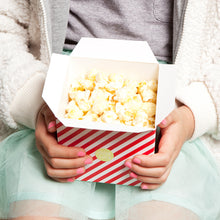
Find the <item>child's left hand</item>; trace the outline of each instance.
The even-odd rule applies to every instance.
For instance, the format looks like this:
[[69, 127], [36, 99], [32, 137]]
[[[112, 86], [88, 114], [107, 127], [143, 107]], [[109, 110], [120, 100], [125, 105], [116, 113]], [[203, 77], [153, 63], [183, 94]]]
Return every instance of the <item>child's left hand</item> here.
[[158, 153], [149, 156], [145, 155], [138, 155], [130, 159], [126, 160], [125, 164], [131, 171], [130, 176], [142, 182], [141, 187], [143, 189], [155, 189], [164, 183], [167, 179], [173, 164], [179, 153], [183, 144], [187, 140], [191, 138], [194, 131], [194, 119], [193, 114], [190, 109], [186, 106], [181, 106], [170, 113], [159, 125], [161, 129], [162, 136], [159, 145], [159, 149]]

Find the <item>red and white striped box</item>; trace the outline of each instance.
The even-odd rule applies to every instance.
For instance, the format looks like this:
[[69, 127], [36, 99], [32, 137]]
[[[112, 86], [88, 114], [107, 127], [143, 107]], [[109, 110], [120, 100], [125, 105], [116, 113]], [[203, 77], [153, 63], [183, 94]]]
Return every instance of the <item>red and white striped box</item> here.
[[[123, 165], [126, 159], [137, 154], [153, 154], [155, 147], [155, 134], [156, 126], [173, 110], [175, 101], [175, 80], [176, 71], [173, 65], [162, 65], [158, 63], [151, 49], [146, 41], [134, 41], [88, 38], [82, 38], [70, 56], [57, 54], [52, 54], [49, 67], [47, 74], [42, 96], [58, 120], [57, 129], [58, 142], [63, 145], [70, 146], [78, 146], [84, 148], [86, 152], [92, 156], [94, 160], [92, 164], [88, 166], [86, 172], [77, 178], [78, 180], [117, 184], [121, 184], [139, 186], [141, 182], [129, 177], [129, 169]], [[68, 102], [68, 89], [71, 82], [92, 69], [97, 69], [105, 73], [116, 73], [121, 74], [126, 73], [126, 77], [131, 80], [139, 80], [158, 79], [158, 85], [156, 107], [155, 128], [138, 127], [119, 124], [112, 124], [93, 122], [81, 120], [68, 119], [64, 117], [65, 112], [65, 108]]]
[[[125, 132], [110, 131], [100, 130], [95, 130], [79, 128], [65, 127], [62, 123], [58, 121], [57, 124], [57, 136], [59, 144], [67, 146], [77, 146], [82, 148], [93, 158], [93, 162], [91, 165], [87, 165], [85, 173], [81, 175], [76, 177], [76, 179], [83, 181], [101, 182], [102, 183], [119, 184], [137, 186], [139, 186], [141, 183], [135, 179], [129, 176], [129, 169], [123, 165], [125, 160], [138, 154], [142, 154], [146, 155], [153, 154], [155, 149], [155, 130], [144, 132], [137, 133]], [[112, 157], [106, 161], [106, 157], [100, 159], [96, 154], [100, 149], [104, 149], [104, 152], [111, 153]]]

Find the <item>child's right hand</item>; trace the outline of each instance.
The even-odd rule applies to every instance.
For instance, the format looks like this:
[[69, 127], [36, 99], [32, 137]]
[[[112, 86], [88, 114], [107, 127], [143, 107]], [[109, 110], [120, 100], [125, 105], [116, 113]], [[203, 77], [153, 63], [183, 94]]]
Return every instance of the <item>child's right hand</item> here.
[[85, 165], [92, 163], [92, 157], [86, 154], [84, 149], [77, 147], [69, 147], [58, 144], [56, 138], [56, 128], [55, 117], [49, 108], [45, 103], [40, 110], [37, 117], [35, 134], [36, 138], [36, 146], [43, 158], [45, 166], [48, 176], [57, 181], [62, 182], [72, 182], [75, 180], [75, 176], [81, 174], [85, 172]]

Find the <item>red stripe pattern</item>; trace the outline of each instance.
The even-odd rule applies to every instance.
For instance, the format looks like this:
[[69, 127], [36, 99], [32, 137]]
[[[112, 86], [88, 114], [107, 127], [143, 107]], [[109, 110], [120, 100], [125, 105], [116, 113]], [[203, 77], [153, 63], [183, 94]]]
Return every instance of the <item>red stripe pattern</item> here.
[[[129, 158], [135, 156], [133, 155], [142, 154], [149, 155], [154, 153], [155, 147], [155, 130], [146, 132], [136, 133], [109, 131], [94, 130], [78, 128], [71, 128], [63, 126], [58, 120], [57, 125], [57, 133], [58, 143], [67, 146], [77, 146], [83, 148], [89, 155], [93, 157], [93, 163], [86, 166], [86, 172], [76, 177], [76, 179], [83, 181], [87, 181], [117, 184], [125, 185], [140, 186], [141, 183], [136, 179], [130, 177], [128, 168], [124, 166], [124, 161]], [[102, 148], [109, 150], [113, 154], [113, 158], [108, 161], [103, 161], [96, 157], [96, 151]]]

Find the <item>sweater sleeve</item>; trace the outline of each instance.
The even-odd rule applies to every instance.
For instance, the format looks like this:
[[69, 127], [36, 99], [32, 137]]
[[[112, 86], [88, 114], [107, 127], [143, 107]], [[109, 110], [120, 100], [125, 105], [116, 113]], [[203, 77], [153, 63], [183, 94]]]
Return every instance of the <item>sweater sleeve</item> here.
[[205, 69], [206, 74], [205, 75], [205, 84], [208, 91], [208, 93], [209, 93], [215, 108], [216, 118], [216, 124], [215, 128], [212, 133], [212, 136], [216, 139], [220, 140], [220, 64], [210, 64], [212, 65], [208, 65]]
[[220, 65], [216, 63], [217, 64], [207, 64], [203, 69], [203, 74], [200, 75], [200, 77], [191, 78], [186, 86], [180, 86], [178, 90], [176, 96], [177, 100], [186, 105], [192, 110], [194, 116], [195, 122], [195, 128], [193, 136], [191, 139], [192, 140], [206, 133], [211, 135], [215, 139], [220, 140]]
[[[217, 100], [218, 96], [219, 95], [214, 92], [210, 90], [214, 90], [216, 89], [212, 87], [212, 88], [207, 86], [206, 82], [202, 82], [196, 81], [198, 82], [192, 82], [187, 86], [183, 87], [179, 89], [176, 96], [178, 100], [179, 101], [189, 107], [193, 113], [195, 122], [195, 127], [193, 135], [190, 140], [193, 140], [203, 135], [203, 134], [208, 133], [212, 135], [213, 137], [217, 138], [219, 134], [219, 125], [218, 116], [220, 112], [217, 112], [217, 106], [216, 106], [219, 101]], [[212, 97], [216, 94], [215, 98]]]
[[[43, 101], [41, 97], [41, 93], [45, 76], [46, 69], [46, 65], [34, 57], [29, 51], [28, 45], [29, 41], [28, 29], [30, 12], [29, 14], [29, 1], [23, 0], [5, 0], [0, 2], [0, 79], [0, 121], [9, 127], [16, 129], [21, 124], [34, 129], [36, 115]], [[24, 109], [26, 109], [27, 113]]]
[[[220, 4], [218, 1], [204, 1], [202, 5], [196, 1], [189, 2], [187, 8], [187, 15], [184, 19], [184, 33], [182, 37], [178, 56], [176, 59], [176, 63], [179, 67], [178, 76], [178, 84], [177, 99], [184, 104], [190, 107], [193, 113], [195, 121], [195, 128], [192, 140], [205, 134], [207, 134], [217, 140], [220, 140], [220, 51], [219, 46], [220, 34], [220, 20], [218, 11]], [[201, 9], [195, 13], [195, 8], [199, 8]]]

